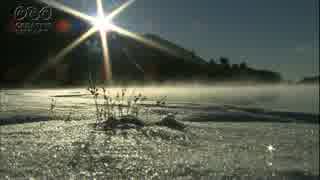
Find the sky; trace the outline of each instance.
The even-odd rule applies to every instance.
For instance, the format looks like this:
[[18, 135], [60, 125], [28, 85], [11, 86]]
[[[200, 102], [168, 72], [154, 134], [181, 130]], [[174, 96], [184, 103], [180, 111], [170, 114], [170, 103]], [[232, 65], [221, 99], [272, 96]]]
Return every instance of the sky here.
[[[131, 31], [139, 33], [155, 33], [166, 39], [174, 42], [186, 48], [194, 50], [200, 56], [207, 60], [212, 58], [217, 59], [221, 56], [229, 57], [232, 63], [238, 63], [245, 60], [250, 66], [260, 69], [267, 69], [279, 72], [288, 80], [297, 80], [303, 77], [317, 75], [319, 74], [319, 0], [196, 0], [137, 0], [134, 4], [114, 20], [114, 23], [126, 28]], [[90, 13], [95, 13], [95, 0], [63, 0], [66, 4]], [[105, 9], [112, 9], [126, 0], [104, 0]]]

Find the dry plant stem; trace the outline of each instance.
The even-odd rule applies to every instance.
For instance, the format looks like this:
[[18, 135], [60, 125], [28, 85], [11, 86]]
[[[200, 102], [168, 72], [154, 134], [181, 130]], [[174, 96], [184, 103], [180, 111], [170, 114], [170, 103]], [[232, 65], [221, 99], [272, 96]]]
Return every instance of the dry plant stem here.
[[91, 94], [93, 97], [95, 105], [96, 111], [96, 115], [97, 117], [96, 122], [98, 123], [100, 119], [99, 114], [100, 114], [99, 110], [98, 97], [99, 93], [97, 87], [96, 89], [96, 85], [95, 81], [92, 80], [91, 75], [89, 77], [89, 86], [88, 90]]
[[[89, 91], [94, 101], [96, 112], [96, 124], [103, 123], [109, 120], [120, 120], [126, 116], [133, 116], [138, 118], [141, 112], [147, 112], [149, 111], [144, 109], [143, 103], [147, 98], [141, 94], [134, 95], [134, 90], [130, 96], [127, 96], [127, 89], [123, 88], [121, 91], [116, 93], [114, 98], [103, 86], [101, 89], [97, 88], [95, 82], [89, 79], [89, 86], [87, 90]], [[101, 94], [101, 96], [103, 101], [100, 105], [98, 99]], [[146, 118], [149, 118], [148, 114]]]
[[50, 101], [49, 116], [49, 117], [53, 119], [54, 117], [55, 112], [56, 108], [56, 100], [53, 98], [51, 98]]

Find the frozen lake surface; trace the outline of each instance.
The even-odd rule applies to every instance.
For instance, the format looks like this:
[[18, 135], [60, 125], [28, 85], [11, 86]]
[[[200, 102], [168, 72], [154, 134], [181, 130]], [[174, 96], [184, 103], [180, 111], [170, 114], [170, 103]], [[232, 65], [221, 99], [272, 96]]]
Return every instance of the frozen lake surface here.
[[[228, 177], [236, 179], [256, 179], [260, 178], [279, 179], [318, 179], [319, 173], [319, 122], [318, 109], [319, 105], [318, 86], [310, 86], [218, 87], [195, 86], [177, 87], [168, 86], [164, 87], [142, 87], [128, 88], [128, 92], [141, 93], [150, 98], [145, 105], [151, 113], [142, 114], [141, 118], [148, 121], [158, 121], [165, 115], [170, 113], [177, 114], [176, 118], [188, 127], [183, 131], [176, 130], [165, 127], [152, 126], [139, 129], [117, 130], [113, 132], [95, 130], [92, 125], [95, 121], [93, 101], [84, 88], [60, 89], [6, 90], [2, 92], [2, 109], [0, 116], [0, 179], [10, 178], [15, 179], [42, 179], [46, 176], [50, 179], [86, 179], [90, 178], [103, 179], [114, 177], [119, 178], [131, 177], [151, 179], [162, 179], [166, 177], [170, 179], [224, 179]], [[57, 102], [55, 115], [49, 115], [50, 98], [54, 98]], [[151, 106], [156, 100], [166, 97], [166, 106]], [[110, 92], [115, 95], [122, 88], [110, 88]]]

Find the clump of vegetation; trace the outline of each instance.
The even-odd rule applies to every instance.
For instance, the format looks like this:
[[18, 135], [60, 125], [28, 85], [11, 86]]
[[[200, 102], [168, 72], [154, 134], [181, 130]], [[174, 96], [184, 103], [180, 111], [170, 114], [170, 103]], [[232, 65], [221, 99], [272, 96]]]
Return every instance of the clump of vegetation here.
[[[57, 100], [54, 98], [49, 98], [50, 104], [49, 103], [48, 114], [49, 120], [53, 120], [58, 118], [59, 117], [61, 117], [59, 116], [58, 116], [56, 110], [57, 112]], [[75, 112], [76, 106], [72, 106], [70, 110], [67, 115], [63, 116], [61, 116], [63, 121], [68, 122], [72, 121], [73, 120], [73, 116]]]
[[95, 110], [96, 118], [96, 125], [106, 128], [129, 128], [129, 126], [140, 127], [144, 126], [144, 122], [138, 118], [145, 107], [143, 105], [147, 98], [140, 93], [136, 95], [133, 91], [129, 96], [127, 91], [128, 90], [124, 88], [114, 96], [107, 89], [103, 87], [101, 88], [97, 88], [96, 84], [93, 80], [89, 80], [89, 86], [87, 89], [92, 97], [94, 101]]
[[[90, 94], [94, 102], [95, 111], [96, 119], [96, 126], [103, 129], [108, 130], [118, 129], [141, 128], [147, 125], [165, 126], [172, 129], [181, 130], [185, 129], [185, 125], [175, 120], [175, 114], [168, 114], [160, 121], [156, 123], [147, 123], [141, 120], [141, 115], [146, 113], [147, 121], [149, 117], [150, 109], [146, 106], [148, 98], [140, 93], [137, 94], [133, 91], [130, 93], [124, 88], [119, 92], [113, 95], [104, 87], [100, 88], [97, 87], [95, 81], [89, 78], [89, 86], [87, 90]], [[166, 96], [156, 100], [155, 105], [162, 107], [166, 105]]]
[[3, 112], [7, 110], [8, 106], [8, 95], [7, 97], [5, 93], [1, 88], [0, 91], [0, 112]]
[[0, 112], [5, 111], [7, 106], [7, 98], [4, 92], [2, 92], [4, 91], [0, 89]]
[[165, 106], [166, 104], [166, 100], [167, 96], [165, 96], [160, 99], [156, 101], [156, 105], [159, 106]]
[[55, 117], [56, 107], [56, 103], [57, 105], [56, 99], [52, 98], [48, 100], [50, 100], [50, 106], [48, 111], [49, 115], [50, 118], [54, 118]]
[[72, 117], [75, 112], [76, 106], [72, 106], [71, 109], [68, 114], [64, 119], [65, 122], [69, 122], [73, 120], [73, 117]]
[[156, 125], [160, 126], [164, 126], [168, 127], [172, 129], [180, 130], [181, 131], [185, 129], [187, 127], [182, 123], [177, 121], [175, 117], [175, 114], [169, 114], [165, 116], [161, 121], [156, 123]]

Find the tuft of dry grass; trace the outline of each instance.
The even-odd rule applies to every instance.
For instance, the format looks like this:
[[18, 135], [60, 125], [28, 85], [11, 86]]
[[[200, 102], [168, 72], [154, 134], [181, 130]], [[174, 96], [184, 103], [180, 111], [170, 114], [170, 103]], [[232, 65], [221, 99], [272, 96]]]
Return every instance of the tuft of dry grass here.
[[56, 99], [52, 98], [50, 98], [49, 101], [50, 101], [50, 105], [48, 106], [50, 106], [48, 111], [49, 115], [49, 117], [54, 117], [55, 115], [56, 109], [57, 105], [56, 107], [57, 102]]
[[100, 88], [94, 87], [96, 86], [92, 86], [87, 89], [89, 92], [94, 102], [95, 107], [96, 111], [96, 122], [98, 123], [105, 122], [111, 119], [120, 119], [126, 116], [133, 116], [139, 118], [140, 115], [145, 107], [143, 105], [148, 98], [140, 93], [135, 95], [133, 91], [129, 96], [127, 89], [123, 88], [121, 92], [117, 92], [115, 96], [110, 93], [105, 87]]
[[166, 104], [166, 102], [167, 96], [163, 96], [165, 97], [162, 97], [156, 101], [156, 105], [159, 106], [165, 106]]
[[0, 112], [2, 112], [6, 111], [7, 106], [8, 102], [7, 96], [6, 95], [2, 89], [0, 89]]
[[121, 91], [116, 93], [116, 95], [112, 95], [105, 87], [97, 88], [95, 80], [94, 82], [90, 77], [89, 82], [89, 86], [87, 90], [90, 94], [94, 102], [96, 119], [97, 124], [106, 122], [110, 120], [120, 120], [126, 117], [134, 117], [138, 119], [142, 112], [150, 112], [142, 110], [147, 108], [143, 105], [148, 98], [140, 93], [136, 94], [134, 89], [130, 94], [126, 88], [122, 88]]

